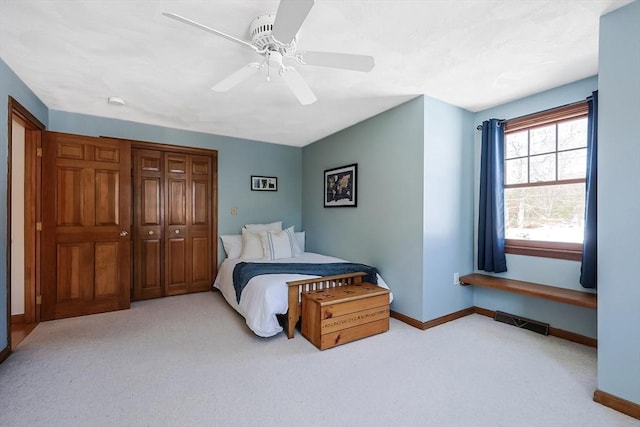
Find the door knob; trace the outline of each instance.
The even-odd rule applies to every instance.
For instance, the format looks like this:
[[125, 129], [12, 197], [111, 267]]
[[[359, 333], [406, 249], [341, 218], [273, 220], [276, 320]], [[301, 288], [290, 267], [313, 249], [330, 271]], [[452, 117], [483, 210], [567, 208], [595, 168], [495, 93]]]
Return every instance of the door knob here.
[[180, 232], [180, 230], [176, 229], [175, 232], [175, 234], [179, 234]]
[[153, 235], [154, 233], [154, 231], [150, 230], [148, 232], [149, 235]]
[[122, 231], [119, 233], [121, 237], [125, 237], [128, 236], [129, 233], [126, 231]]

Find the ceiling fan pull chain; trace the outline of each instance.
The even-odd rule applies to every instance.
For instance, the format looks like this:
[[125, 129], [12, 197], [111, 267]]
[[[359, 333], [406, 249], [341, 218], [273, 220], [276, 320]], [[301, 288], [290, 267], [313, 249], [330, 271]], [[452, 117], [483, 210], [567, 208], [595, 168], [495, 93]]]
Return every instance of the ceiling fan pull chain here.
[[267, 60], [267, 81], [270, 82], [270, 61]]

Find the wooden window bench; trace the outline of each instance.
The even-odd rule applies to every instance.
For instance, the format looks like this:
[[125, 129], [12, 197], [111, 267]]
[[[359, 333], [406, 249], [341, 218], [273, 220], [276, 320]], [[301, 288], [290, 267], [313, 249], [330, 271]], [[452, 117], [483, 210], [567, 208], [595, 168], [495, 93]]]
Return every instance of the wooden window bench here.
[[472, 285], [486, 287], [525, 295], [564, 303], [591, 309], [597, 309], [597, 295], [591, 293], [528, 282], [475, 273], [470, 275], [461, 276], [459, 280], [462, 285]]

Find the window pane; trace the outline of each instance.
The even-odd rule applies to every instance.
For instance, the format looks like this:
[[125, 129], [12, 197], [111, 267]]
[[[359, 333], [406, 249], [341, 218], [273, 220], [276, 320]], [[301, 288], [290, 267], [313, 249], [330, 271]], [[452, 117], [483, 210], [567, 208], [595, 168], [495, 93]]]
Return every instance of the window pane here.
[[558, 152], [558, 179], [562, 180], [565, 179], [573, 179], [577, 178], [584, 179], [586, 176], [586, 157], [587, 151], [585, 147], [584, 149], [573, 150], [564, 152]]
[[587, 141], [587, 117], [563, 122], [558, 124], [558, 150], [564, 150], [576, 148], [586, 147]]
[[555, 124], [541, 127], [530, 130], [530, 155], [552, 152], [556, 150], [555, 137]]
[[545, 154], [547, 155], [530, 156], [531, 171], [530, 182], [537, 182], [556, 181], [555, 171], [556, 165], [556, 158], [555, 154]]
[[509, 184], [528, 183], [528, 165], [527, 158], [523, 158], [521, 159], [507, 160], [505, 163], [505, 184]]
[[522, 188], [505, 189], [505, 233], [507, 239], [518, 239], [561, 242], [582, 243], [584, 234], [584, 211], [585, 183], [554, 185]]
[[528, 142], [527, 138], [528, 136], [528, 132], [526, 129], [525, 131], [510, 133], [505, 135], [505, 149], [505, 158], [508, 159], [516, 157], [520, 157], [528, 155]]

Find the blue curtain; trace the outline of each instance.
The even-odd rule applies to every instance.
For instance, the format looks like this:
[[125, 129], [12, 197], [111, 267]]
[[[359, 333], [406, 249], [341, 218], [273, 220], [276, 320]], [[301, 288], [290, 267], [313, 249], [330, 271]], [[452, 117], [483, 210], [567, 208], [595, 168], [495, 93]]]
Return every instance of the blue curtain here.
[[507, 271], [505, 252], [504, 222], [504, 129], [498, 118], [483, 122], [482, 127], [481, 167], [480, 182], [479, 220], [478, 227], [478, 269], [497, 273]]
[[582, 257], [580, 283], [583, 287], [597, 289], [597, 140], [598, 118], [598, 92], [594, 91], [591, 97], [587, 98], [588, 106], [587, 160], [585, 211], [584, 238]]

